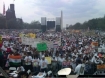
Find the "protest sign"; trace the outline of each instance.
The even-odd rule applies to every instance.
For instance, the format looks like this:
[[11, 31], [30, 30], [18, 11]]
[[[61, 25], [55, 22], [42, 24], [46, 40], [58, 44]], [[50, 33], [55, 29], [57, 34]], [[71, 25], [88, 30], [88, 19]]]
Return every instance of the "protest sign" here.
[[38, 43], [37, 46], [37, 50], [40, 51], [46, 51], [47, 49], [47, 44], [45, 43]]
[[29, 32], [29, 37], [32, 38], [36, 38], [36, 34], [30, 33]]
[[32, 45], [32, 47], [33, 47], [37, 48], [37, 44], [41, 42], [35, 41], [34, 42]]
[[98, 46], [98, 42], [92, 42], [91, 45], [96, 46]]
[[0, 43], [2, 43], [2, 36], [0, 34]]
[[101, 64], [103, 65], [97, 65], [97, 69], [105, 69], [105, 64]]
[[102, 50], [102, 48], [98, 48], [98, 52], [101, 52]]
[[98, 52], [104, 52], [105, 54], [105, 48], [98, 48]]
[[48, 64], [51, 64], [51, 57], [45, 57], [45, 58], [48, 62]]

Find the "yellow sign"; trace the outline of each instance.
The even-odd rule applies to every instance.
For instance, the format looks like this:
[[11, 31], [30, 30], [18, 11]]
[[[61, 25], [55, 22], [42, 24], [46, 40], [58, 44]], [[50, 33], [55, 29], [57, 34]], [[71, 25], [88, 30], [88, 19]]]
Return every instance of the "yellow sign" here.
[[36, 38], [36, 34], [30, 33], [29, 34], [30, 38]]
[[2, 41], [2, 36], [0, 36], [0, 41]]
[[2, 43], [2, 36], [0, 36], [0, 43]]
[[105, 69], [105, 64], [101, 64], [103, 65], [97, 65], [97, 69]]
[[91, 45], [98, 46], [98, 42], [92, 42]]
[[45, 58], [48, 62], [48, 64], [51, 64], [51, 57], [45, 57]]
[[19, 36], [20, 37], [22, 37], [24, 35], [20, 33]]

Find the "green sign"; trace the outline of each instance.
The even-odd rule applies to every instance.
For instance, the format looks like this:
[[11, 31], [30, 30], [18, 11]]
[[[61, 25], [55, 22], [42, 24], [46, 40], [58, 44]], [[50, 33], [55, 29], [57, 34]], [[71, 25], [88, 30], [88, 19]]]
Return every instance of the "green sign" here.
[[37, 46], [37, 50], [40, 51], [46, 51], [47, 49], [47, 44], [45, 43], [38, 43]]

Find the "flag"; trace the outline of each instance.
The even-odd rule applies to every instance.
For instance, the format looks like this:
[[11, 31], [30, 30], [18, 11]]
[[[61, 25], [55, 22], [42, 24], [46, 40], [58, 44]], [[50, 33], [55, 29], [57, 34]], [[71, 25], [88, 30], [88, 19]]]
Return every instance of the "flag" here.
[[9, 55], [9, 65], [12, 66], [17, 66], [21, 65], [21, 56], [19, 55]]
[[3, 2], [3, 15], [5, 15], [5, 4]]

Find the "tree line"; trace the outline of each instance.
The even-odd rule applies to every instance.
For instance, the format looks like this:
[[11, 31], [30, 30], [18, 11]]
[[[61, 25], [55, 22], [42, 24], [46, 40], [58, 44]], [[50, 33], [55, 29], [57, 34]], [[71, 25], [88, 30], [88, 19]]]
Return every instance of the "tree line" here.
[[0, 29], [40, 29], [41, 27], [41, 25], [39, 21], [32, 21], [31, 23], [23, 22], [23, 20], [18, 18], [19, 19], [14, 19], [6, 20], [6, 17], [1, 14], [0, 15]]
[[66, 28], [69, 29], [88, 29], [88, 28], [92, 30], [94, 29], [95, 30], [100, 30], [105, 31], [105, 16], [103, 17], [91, 19], [88, 21], [83, 22], [85, 23], [79, 23], [79, 22], [73, 25], [68, 25], [70, 26]]

